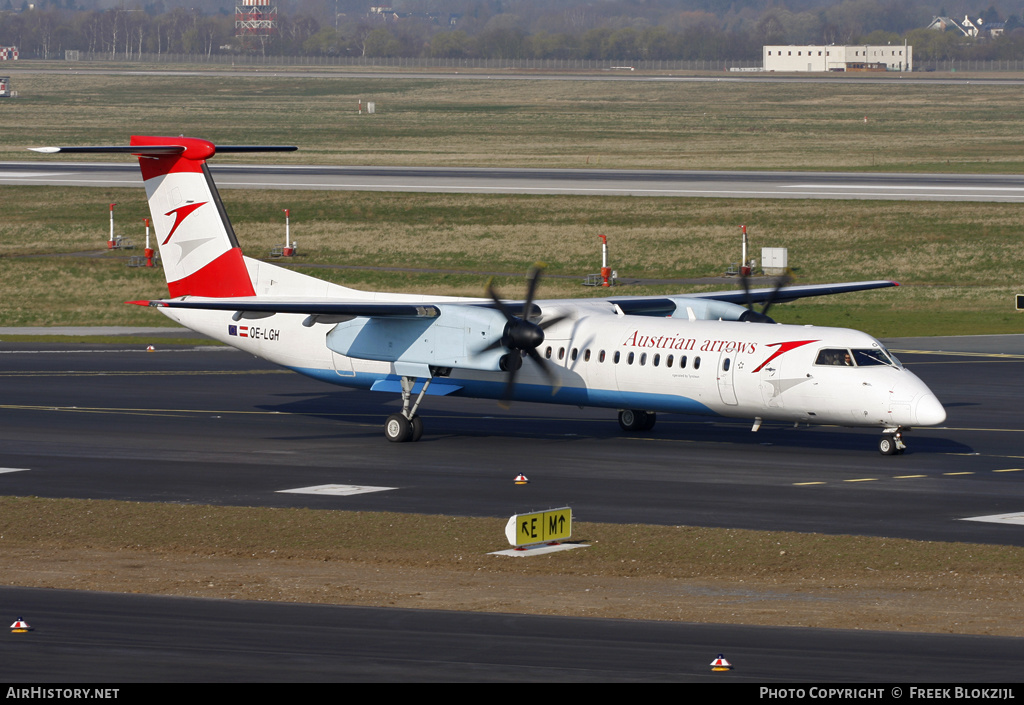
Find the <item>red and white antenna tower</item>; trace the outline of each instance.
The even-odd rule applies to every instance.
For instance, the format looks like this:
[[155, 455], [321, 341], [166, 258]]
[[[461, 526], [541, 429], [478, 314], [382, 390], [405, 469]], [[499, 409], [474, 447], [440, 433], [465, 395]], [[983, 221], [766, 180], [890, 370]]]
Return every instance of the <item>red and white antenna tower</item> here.
[[235, 14], [235, 37], [242, 37], [253, 36], [263, 38], [275, 35], [277, 31], [277, 20], [278, 10], [276, 6], [271, 4], [271, 0], [240, 0], [240, 5], [236, 5]]

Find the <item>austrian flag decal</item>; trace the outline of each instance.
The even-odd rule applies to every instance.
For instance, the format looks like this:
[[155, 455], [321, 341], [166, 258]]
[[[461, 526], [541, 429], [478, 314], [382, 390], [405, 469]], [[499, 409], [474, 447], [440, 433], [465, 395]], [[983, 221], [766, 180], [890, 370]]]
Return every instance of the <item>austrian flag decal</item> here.
[[228, 335], [233, 336], [245, 338], [249, 337], [249, 326], [244, 326], [228, 325]]

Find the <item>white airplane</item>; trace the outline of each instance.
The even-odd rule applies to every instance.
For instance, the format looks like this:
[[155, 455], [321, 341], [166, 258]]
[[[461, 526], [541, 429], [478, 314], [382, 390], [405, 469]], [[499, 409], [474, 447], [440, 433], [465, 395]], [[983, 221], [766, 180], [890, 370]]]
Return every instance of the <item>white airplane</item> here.
[[296, 147], [220, 146], [195, 138], [133, 136], [128, 146], [35, 148], [41, 152], [127, 153], [138, 156], [171, 298], [131, 303], [154, 307], [183, 326], [313, 378], [344, 386], [402, 394], [402, 410], [385, 420], [385, 437], [392, 442], [417, 441], [424, 429], [418, 412], [425, 395], [446, 395], [615, 408], [623, 431], [650, 431], [659, 411], [754, 419], [754, 432], [766, 421], [882, 428], [879, 450], [887, 455], [904, 451], [903, 435], [910, 427], [942, 424], [946, 412], [931, 390], [870, 335], [851, 329], [776, 324], [765, 314], [772, 302], [892, 286], [891, 280], [746, 290], [689, 295], [534, 300], [540, 272], [532, 271], [525, 302], [503, 302], [491, 288], [486, 299], [356, 291], [244, 256], [205, 162], [217, 152], [292, 151]]

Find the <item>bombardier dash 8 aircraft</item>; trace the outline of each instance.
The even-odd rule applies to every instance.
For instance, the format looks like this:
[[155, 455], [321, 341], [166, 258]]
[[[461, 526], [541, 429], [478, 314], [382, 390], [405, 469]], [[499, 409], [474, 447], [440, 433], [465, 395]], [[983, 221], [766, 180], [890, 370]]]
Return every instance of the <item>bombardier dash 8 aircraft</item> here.
[[424, 428], [418, 412], [426, 394], [541, 402], [617, 409], [620, 426], [631, 433], [651, 430], [660, 411], [753, 419], [754, 432], [764, 420], [881, 428], [878, 450], [887, 455], [904, 451], [903, 433], [913, 427], [942, 424], [946, 412], [931, 390], [870, 335], [851, 329], [777, 324], [765, 314], [772, 302], [897, 285], [890, 280], [791, 287], [736, 291], [664, 296], [534, 300], [540, 272], [531, 272], [525, 301], [503, 302], [490, 286], [487, 299], [356, 291], [244, 256], [205, 161], [219, 152], [293, 151], [295, 147], [218, 145], [196, 138], [132, 136], [128, 146], [35, 148], [41, 152], [125, 153], [139, 160], [171, 298], [133, 303], [154, 307], [184, 326], [308, 376], [338, 385], [402, 394], [402, 410], [385, 420], [384, 435], [391, 442], [417, 441]]

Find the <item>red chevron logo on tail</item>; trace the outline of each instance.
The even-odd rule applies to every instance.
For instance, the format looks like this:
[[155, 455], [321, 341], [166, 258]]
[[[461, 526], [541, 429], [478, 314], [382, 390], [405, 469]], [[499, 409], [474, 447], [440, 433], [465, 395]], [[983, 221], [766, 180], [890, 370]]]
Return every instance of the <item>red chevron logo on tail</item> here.
[[168, 235], [161, 244], [166, 245], [178, 227], [186, 217], [207, 202], [201, 202], [188, 204], [172, 210], [164, 214], [166, 216], [175, 215], [175, 221]]

